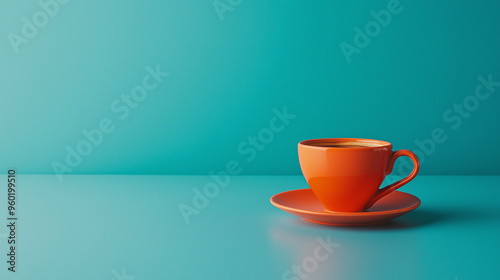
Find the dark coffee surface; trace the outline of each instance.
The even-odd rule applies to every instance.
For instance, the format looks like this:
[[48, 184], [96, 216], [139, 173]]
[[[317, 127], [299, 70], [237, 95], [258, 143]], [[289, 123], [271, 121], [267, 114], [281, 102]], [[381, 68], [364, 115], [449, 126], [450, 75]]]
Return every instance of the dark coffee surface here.
[[318, 142], [316, 143], [312, 143], [308, 145], [313, 146], [322, 147], [343, 148], [359, 148], [374, 147], [378, 147], [382, 146], [380, 144], [372, 143], [352, 142]]

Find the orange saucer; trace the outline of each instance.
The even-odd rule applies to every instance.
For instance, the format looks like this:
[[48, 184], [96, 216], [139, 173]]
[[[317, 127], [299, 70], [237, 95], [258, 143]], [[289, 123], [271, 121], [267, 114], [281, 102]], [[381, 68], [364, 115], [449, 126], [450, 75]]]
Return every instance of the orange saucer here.
[[343, 226], [360, 226], [376, 224], [387, 221], [405, 214], [417, 208], [421, 203], [418, 198], [410, 194], [398, 191], [395, 191], [378, 200], [372, 207], [362, 212], [334, 212], [326, 211], [322, 205], [313, 193], [311, 189], [299, 189], [276, 194], [270, 200], [273, 205], [287, 212], [300, 217], [307, 221], [326, 225]]

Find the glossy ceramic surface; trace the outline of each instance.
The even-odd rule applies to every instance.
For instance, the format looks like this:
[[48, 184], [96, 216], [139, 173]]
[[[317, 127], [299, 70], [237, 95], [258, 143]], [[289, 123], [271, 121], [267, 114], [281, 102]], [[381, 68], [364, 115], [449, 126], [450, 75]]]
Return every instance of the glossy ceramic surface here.
[[[298, 152], [300, 164], [303, 174], [312, 190], [316, 196], [326, 209], [337, 212], [358, 212], [369, 208], [378, 200], [409, 182], [417, 175], [419, 168], [418, 159], [414, 153], [408, 150], [392, 151], [392, 143], [376, 140], [352, 138], [331, 138], [329, 139], [318, 139], [302, 141], [298, 145]], [[413, 170], [409, 176], [384, 188], [379, 189], [385, 177], [392, 172], [395, 160], [401, 156], [407, 156], [411, 158], [414, 164]], [[357, 144], [367, 146], [354, 148], [344, 147], [326, 147], [321, 145], [346, 143]]]
[[398, 191], [393, 192], [377, 201], [372, 207], [362, 212], [336, 212], [326, 211], [323, 206], [310, 189], [300, 189], [284, 192], [276, 195], [271, 198], [271, 203], [275, 206], [287, 212], [300, 217], [308, 221], [327, 225], [344, 226], [359, 226], [376, 224], [396, 218], [409, 212], [417, 208], [420, 204], [420, 200], [413, 195]]

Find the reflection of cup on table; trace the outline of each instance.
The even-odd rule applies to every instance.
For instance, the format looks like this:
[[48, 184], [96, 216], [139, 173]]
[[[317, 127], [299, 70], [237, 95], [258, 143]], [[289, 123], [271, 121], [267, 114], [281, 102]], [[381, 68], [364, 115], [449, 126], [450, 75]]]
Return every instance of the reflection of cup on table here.
[[[318, 139], [302, 141], [298, 145], [298, 150], [300, 165], [304, 176], [315, 195], [327, 210], [337, 212], [352, 212], [363, 211], [369, 208], [378, 200], [409, 182], [417, 175], [419, 168], [418, 159], [414, 153], [408, 150], [392, 151], [392, 144], [384, 141], [353, 138], [333, 138], [329, 139]], [[410, 175], [405, 178], [383, 188], [379, 189], [386, 175], [391, 173], [396, 159], [401, 156], [408, 156], [414, 161], [414, 168]]]

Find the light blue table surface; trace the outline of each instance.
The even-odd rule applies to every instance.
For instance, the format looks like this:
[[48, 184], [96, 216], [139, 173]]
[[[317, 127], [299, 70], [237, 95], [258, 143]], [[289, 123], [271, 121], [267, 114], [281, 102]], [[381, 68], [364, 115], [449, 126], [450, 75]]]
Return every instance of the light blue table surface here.
[[54, 175], [19, 175], [17, 187], [18, 218], [17, 225], [16, 273], [7, 272], [6, 183], [0, 194], [1, 215], [0, 242], [1, 256], [0, 279], [102, 280], [207, 279], [430, 279], [500, 279], [500, 177], [446, 176], [419, 176], [401, 190], [418, 196], [423, 203], [418, 209], [389, 223], [376, 226], [350, 228], [321, 226], [305, 222], [272, 206], [269, 201], [270, 196], [283, 191], [308, 187], [302, 176], [245, 176], [231, 177], [228, 185], [208, 199], [208, 205], [190, 217], [188, 225], [178, 209], [181, 204], [193, 206], [194, 189], [202, 190], [205, 185], [213, 180], [207, 176], [101, 176], [67, 175], [61, 184]]

